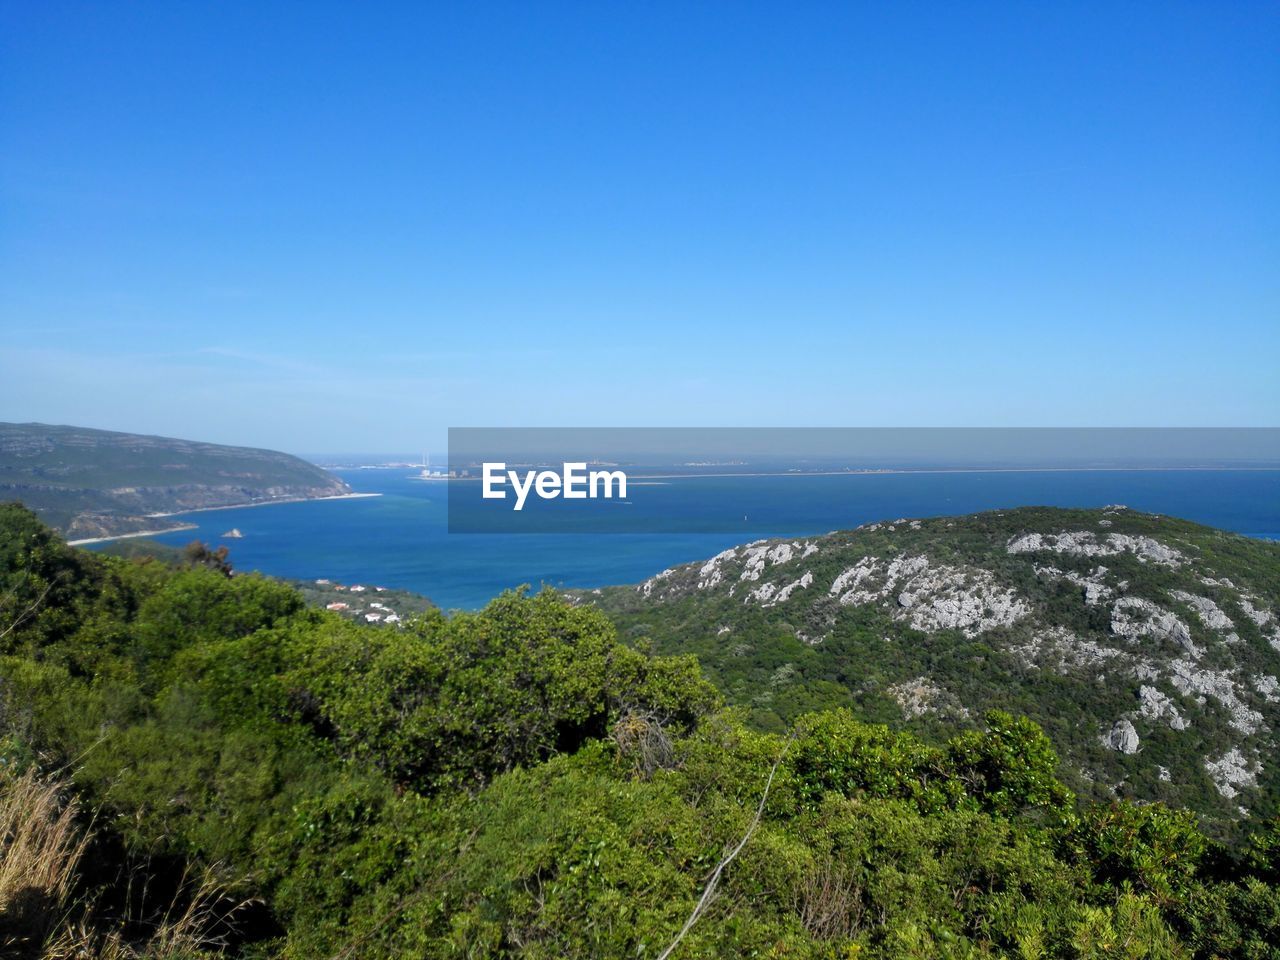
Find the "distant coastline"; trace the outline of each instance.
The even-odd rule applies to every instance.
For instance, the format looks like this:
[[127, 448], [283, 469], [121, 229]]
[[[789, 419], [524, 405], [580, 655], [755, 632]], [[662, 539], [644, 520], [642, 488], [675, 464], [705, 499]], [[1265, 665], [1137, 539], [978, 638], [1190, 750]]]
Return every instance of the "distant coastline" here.
[[[146, 514], [147, 519], [155, 519], [199, 513], [283, 504], [320, 501], [321, 500], [342, 500], [381, 497], [382, 493], [352, 493], [318, 497], [295, 497], [203, 508], [167, 513]], [[160, 529], [139, 531], [106, 536], [80, 539], [67, 541], [68, 546], [81, 546], [132, 538], [154, 536], [186, 530], [198, 529], [196, 524], [185, 523]]]
[[1071, 473], [1104, 472], [1130, 473], [1143, 472], [1274, 472], [1280, 469], [1280, 465], [1248, 466], [1060, 466], [1038, 467], [997, 467], [867, 468], [836, 470], [803, 470], [795, 469], [773, 472], [668, 473], [651, 473], [628, 475], [638, 480], [698, 478], [853, 476], [929, 474], [1040, 473]]
[[[1097, 466], [959, 467], [885, 468], [859, 468], [820, 470], [793, 469], [774, 471], [653, 473], [628, 473], [629, 481], [717, 478], [765, 478], [843, 476], [874, 476], [930, 474], [1095, 473], [1188, 472], [1280, 472], [1280, 464], [1251, 466]], [[481, 476], [468, 476], [460, 477], [429, 477], [409, 476], [408, 480], [481, 481]]]
[[334, 500], [358, 499], [383, 496], [381, 493], [370, 493], [354, 492], [347, 494], [330, 495], [318, 497], [294, 497], [255, 501], [244, 503], [191, 509], [171, 512], [146, 514], [146, 518], [161, 518], [173, 516], [184, 516], [188, 514], [255, 507], [280, 504]]
[[198, 528], [193, 524], [183, 524], [176, 526], [153, 530], [138, 531], [108, 536], [71, 540], [67, 541], [67, 546], [81, 546], [107, 542], [124, 539], [153, 536]]

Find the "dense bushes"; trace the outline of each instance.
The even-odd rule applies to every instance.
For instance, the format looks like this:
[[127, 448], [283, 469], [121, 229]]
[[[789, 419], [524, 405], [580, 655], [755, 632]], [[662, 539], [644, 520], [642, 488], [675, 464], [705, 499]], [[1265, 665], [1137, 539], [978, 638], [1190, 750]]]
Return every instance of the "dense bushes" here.
[[616, 643], [609, 624], [594, 612], [571, 608], [548, 592], [534, 597], [512, 592], [497, 599], [482, 614], [426, 614], [402, 631], [373, 630], [327, 615], [309, 612], [277, 627], [274, 614], [265, 604], [256, 607], [262, 628], [250, 635], [194, 645], [177, 656], [174, 675], [182, 690], [188, 684], [202, 702], [215, 706], [222, 724], [270, 729], [282, 723], [293, 724], [346, 760], [380, 770], [394, 783], [427, 793], [446, 788], [478, 789], [494, 774], [574, 750], [590, 739], [603, 738], [623, 709], [655, 711], [673, 731], [685, 729], [719, 702], [691, 659], [650, 660]]
[[912, 736], [858, 722], [846, 709], [805, 716], [797, 725], [798, 739], [792, 753], [791, 766], [799, 780], [802, 799], [811, 804], [832, 791], [851, 796], [909, 800], [925, 814], [949, 807], [965, 806], [1009, 816], [1031, 810], [1065, 814], [1074, 798], [1054, 777], [1057, 758], [1045, 735], [1031, 722], [999, 711], [988, 711], [984, 732], [966, 732], [950, 740], [943, 749], [927, 746]]
[[[785, 734], [756, 732], [720, 703], [690, 658], [654, 658], [619, 644], [604, 617], [548, 594], [508, 593], [476, 615], [427, 615], [402, 630], [367, 628], [301, 606], [292, 592], [270, 581], [199, 566], [88, 557], [51, 540], [24, 510], [0, 510], [0, 594], [13, 621], [0, 662], [0, 744], [5, 770], [69, 769], [83, 809], [94, 809], [103, 860], [214, 872], [227, 898], [264, 904], [244, 911], [226, 951], [249, 957], [657, 957], [673, 939], [726, 850], [750, 836], [675, 957], [1276, 957], [1280, 931], [1280, 823], [1260, 831], [1237, 852], [1206, 841], [1192, 815], [1155, 805], [1078, 806], [1057, 778], [1055, 751], [1037, 726], [1003, 712], [988, 713], [980, 727], [938, 745], [860, 721], [845, 711], [812, 712]], [[122, 950], [157, 953], [144, 931], [109, 940]], [[214, 950], [214, 940], [193, 928], [190, 949]], [[94, 880], [81, 877], [68, 902], [91, 896]], [[775, 769], [762, 820], [751, 827], [764, 786]]]

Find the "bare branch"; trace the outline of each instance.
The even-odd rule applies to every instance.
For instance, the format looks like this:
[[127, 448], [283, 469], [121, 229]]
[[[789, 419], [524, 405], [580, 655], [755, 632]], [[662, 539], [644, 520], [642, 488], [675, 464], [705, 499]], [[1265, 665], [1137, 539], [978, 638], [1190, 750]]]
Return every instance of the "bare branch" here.
[[739, 854], [746, 845], [758, 826], [777, 770], [795, 736], [793, 729], [778, 757], [773, 764], [758, 806], [750, 825], [739, 842], [714, 870], [699, 900], [682, 928], [670, 945], [658, 956], [656, 960], [667, 960], [680, 942], [696, 922], [709, 903], [724, 871]]
[[37, 611], [53, 587], [61, 578], [61, 573], [47, 583], [38, 597], [4, 629], [0, 631], [1, 640], [20, 626]]

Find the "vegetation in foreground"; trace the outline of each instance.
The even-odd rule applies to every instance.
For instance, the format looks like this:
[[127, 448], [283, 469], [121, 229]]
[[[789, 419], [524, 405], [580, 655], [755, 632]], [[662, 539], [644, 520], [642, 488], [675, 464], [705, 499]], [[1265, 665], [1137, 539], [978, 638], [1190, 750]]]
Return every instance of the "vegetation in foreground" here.
[[691, 657], [656, 657], [620, 644], [604, 616], [548, 594], [505, 593], [479, 614], [426, 613], [401, 631], [362, 626], [307, 606], [292, 588], [195, 559], [180, 567], [71, 551], [23, 507], [0, 506], [0, 949], [19, 956], [74, 956], [401, 957], [1280, 957], [1280, 822], [1270, 821], [1231, 849], [1205, 838], [1189, 811], [1125, 802], [1080, 805], [1058, 778], [1055, 751], [1035, 723], [993, 710], [979, 727], [934, 745], [836, 710], [802, 715], [785, 734], [755, 732], [724, 707]]

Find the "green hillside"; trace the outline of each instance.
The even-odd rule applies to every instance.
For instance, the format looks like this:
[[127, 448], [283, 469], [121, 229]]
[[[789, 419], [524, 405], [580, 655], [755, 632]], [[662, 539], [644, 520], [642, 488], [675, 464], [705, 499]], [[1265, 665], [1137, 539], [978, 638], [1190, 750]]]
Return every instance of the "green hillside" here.
[[1273, 814], [1280, 799], [1280, 765], [1273, 761], [1280, 710], [1280, 547], [1187, 522], [1118, 508], [1095, 511], [1028, 508], [961, 517], [881, 523], [810, 539], [759, 542], [662, 573], [637, 586], [574, 594], [609, 613], [628, 642], [664, 653], [693, 653], [729, 701], [744, 706], [759, 729], [781, 730], [809, 709], [847, 707], [866, 720], [905, 725], [935, 739], [975, 725], [990, 707], [1035, 718], [1065, 759], [1061, 775], [1077, 792], [1094, 798], [1133, 797], [1187, 806], [1223, 822]]
[[[410, 591], [373, 585], [343, 584], [326, 578], [302, 580], [289, 578], [271, 577], [275, 581], [286, 584], [296, 590], [309, 606], [328, 609], [348, 619], [402, 628], [410, 618], [436, 608], [429, 598]], [[172, 547], [144, 537], [117, 540], [100, 548], [99, 554], [137, 561], [151, 560], [170, 565], [190, 564], [193, 560], [232, 567], [236, 555], [225, 545], [212, 549], [197, 540], [182, 548]]]
[[791, 960], [975, 958], [1174, 960], [1280, 956], [1280, 822], [1253, 821], [1231, 847], [1206, 838], [1189, 812], [1160, 805], [1078, 803], [1058, 778], [1054, 748], [1033, 722], [996, 711], [974, 719], [973, 728], [935, 744], [834, 710], [802, 716], [784, 735], [752, 731], [703, 679], [693, 658], [654, 656], [620, 644], [605, 616], [553, 594], [504, 594], [478, 614], [426, 613], [399, 630], [363, 625], [307, 606], [292, 588], [257, 576], [231, 576], [217, 556], [191, 555], [184, 564], [107, 557], [69, 548], [21, 506], [0, 504], [0, 955], [7, 957], [287, 960], [427, 958], [771, 958]]
[[0, 499], [21, 500], [72, 540], [157, 529], [155, 516], [206, 508], [349, 494], [348, 485], [319, 467], [289, 455], [273, 451], [63, 426], [0, 423]]

